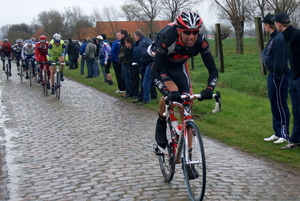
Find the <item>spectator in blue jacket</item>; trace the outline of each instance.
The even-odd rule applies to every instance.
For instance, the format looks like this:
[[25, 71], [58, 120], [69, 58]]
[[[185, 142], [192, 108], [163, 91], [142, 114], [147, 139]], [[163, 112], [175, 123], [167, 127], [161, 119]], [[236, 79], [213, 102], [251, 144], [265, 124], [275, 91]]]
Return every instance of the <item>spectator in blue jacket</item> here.
[[285, 43], [283, 34], [277, 31], [274, 22], [270, 20], [275, 15], [268, 14], [260, 21], [263, 23], [266, 33], [270, 35], [270, 39], [267, 44], [262, 53], [262, 60], [268, 71], [268, 75], [267, 84], [269, 100], [271, 105], [272, 116], [273, 122], [272, 122], [274, 134], [267, 138], [264, 138], [264, 141], [274, 141], [275, 144], [282, 143], [286, 142], [290, 140], [289, 135], [289, 130], [290, 114], [288, 106], [288, 95], [289, 81], [291, 76], [290, 69], [288, 66], [288, 62], [287, 51], [285, 47]]
[[87, 40], [85, 39], [83, 39], [83, 43], [80, 47], [81, 63], [81, 75], [84, 75], [84, 67], [86, 62], [85, 51], [87, 43]]
[[118, 85], [118, 90], [114, 93], [125, 93], [125, 84], [124, 80], [122, 76], [122, 69], [121, 62], [120, 64], [118, 60], [120, 45], [122, 36], [123, 37], [125, 37], [121, 34], [120, 30], [116, 35], [117, 36], [117, 40], [116, 41], [112, 43], [111, 50], [111, 62], [113, 63], [113, 67], [115, 72], [116, 78]]

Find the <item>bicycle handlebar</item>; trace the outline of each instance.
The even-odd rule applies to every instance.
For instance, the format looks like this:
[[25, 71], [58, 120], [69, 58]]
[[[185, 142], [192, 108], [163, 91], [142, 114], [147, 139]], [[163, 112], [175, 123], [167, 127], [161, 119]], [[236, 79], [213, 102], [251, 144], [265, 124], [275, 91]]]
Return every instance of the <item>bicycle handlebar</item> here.
[[[215, 99], [215, 107], [212, 111], [212, 113], [216, 113], [221, 111], [221, 95], [219, 91], [216, 91], [216, 94], [213, 94], [213, 98]], [[201, 98], [201, 94], [183, 94], [185, 95], [181, 95], [181, 99], [184, 100], [192, 100]], [[164, 113], [162, 114], [165, 116], [167, 116], [168, 111], [167, 111], [170, 104], [170, 99], [169, 101], [168, 97], [165, 97], [166, 105], [167, 106]], [[172, 102], [174, 103], [181, 104], [181, 103], [174, 101]]]

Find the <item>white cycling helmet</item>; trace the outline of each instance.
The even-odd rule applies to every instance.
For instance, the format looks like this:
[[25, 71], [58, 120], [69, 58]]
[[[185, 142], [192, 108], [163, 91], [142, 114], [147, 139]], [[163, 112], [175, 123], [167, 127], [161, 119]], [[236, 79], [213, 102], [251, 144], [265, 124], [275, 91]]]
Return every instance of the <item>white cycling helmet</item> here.
[[26, 43], [28, 46], [32, 46], [33, 42], [32, 40], [27, 40]]
[[56, 42], [60, 42], [61, 38], [61, 35], [57, 33], [56, 32], [53, 36], [54, 41]]
[[23, 40], [19, 38], [16, 40], [16, 43], [23, 43]]

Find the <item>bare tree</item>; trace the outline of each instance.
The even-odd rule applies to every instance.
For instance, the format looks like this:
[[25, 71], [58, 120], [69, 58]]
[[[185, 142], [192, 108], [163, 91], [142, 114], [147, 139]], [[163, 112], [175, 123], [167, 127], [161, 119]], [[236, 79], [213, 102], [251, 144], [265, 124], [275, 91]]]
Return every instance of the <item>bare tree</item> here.
[[267, 2], [271, 7], [274, 11], [275, 14], [280, 12], [284, 12], [288, 14], [289, 15], [293, 13], [294, 11], [298, 9], [300, 2], [299, 0], [266, 0]]
[[64, 17], [65, 15], [65, 19], [64, 23], [66, 27], [65, 38], [71, 38], [75, 37], [81, 40], [80, 29], [86, 27], [93, 27], [93, 24], [89, 16], [85, 15], [85, 14], [82, 8], [78, 6], [74, 6], [70, 9], [65, 9], [66, 11]]
[[197, 2], [197, 0], [162, 0], [163, 4], [162, 3], [163, 9], [163, 14], [168, 21], [169, 19], [172, 23], [174, 21], [176, 17], [179, 13], [180, 11], [187, 10], [189, 11], [193, 5], [195, 6]]
[[59, 11], [52, 9], [49, 11], [42, 11], [42, 12], [38, 14], [38, 21], [43, 29], [48, 33], [50, 34], [59, 33], [61, 34], [64, 30], [64, 26], [63, 21], [64, 23], [64, 18]]
[[[125, 12], [129, 14], [136, 20], [143, 21], [147, 26], [149, 30], [148, 31], [149, 34], [153, 35], [154, 33], [153, 21], [158, 17], [162, 9], [162, 3], [164, 3], [160, 0], [131, 0], [131, 2], [127, 3], [123, 6], [122, 7], [123, 12], [125, 13]], [[127, 6], [133, 10], [131, 12], [129, 9], [123, 10], [125, 5], [126, 8]]]
[[243, 54], [243, 43], [244, 25], [246, 18], [249, 19], [251, 15], [250, 16], [251, 10], [248, 9], [252, 7], [251, 0], [215, 0], [213, 1], [217, 4], [220, 9], [220, 16], [224, 19], [225, 19], [229, 20], [233, 27], [235, 31], [236, 41], [236, 54]]
[[[220, 26], [221, 32], [221, 39], [223, 40], [229, 37], [232, 32], [232, 26], [228, 25], [221, 24]], [[215, 26], [211, 26], [210, 28], [214, 36], [216, 33]]]
[[1, 38], [7, 38], [8, 36], [8, 34], [10, 26], [11, 25], [8, 24], [1, 26], [0, 30], [1, 34]]
[[32, 30], [30, 28], [27, 24], [23, 23], [21, 24], [15, 24], [10, 26], [9, 29], [8, 34], [8, 38], [11, 42], [12, 44], [17, 40], [15, 39], [20, 38], [24, 40], [29, 39], [33, 34]]
[[100, 33], [103, 33], [105, 29], [106, 30], [110, 30], [109, 36], [110, 35], [115, 35], [116, 32], [117, 34], [118, 29], [116, 21], [118, 21], [123, 18], [122, 17], [120, 12], [118, 12], [114, 6], [109, 6], [111, 7], [103, 7], [102, 12], [102, 16], [103, 16], [101, 21], [106, 21], [110, 23], [107, 23], [101, 27], [97, 27]]

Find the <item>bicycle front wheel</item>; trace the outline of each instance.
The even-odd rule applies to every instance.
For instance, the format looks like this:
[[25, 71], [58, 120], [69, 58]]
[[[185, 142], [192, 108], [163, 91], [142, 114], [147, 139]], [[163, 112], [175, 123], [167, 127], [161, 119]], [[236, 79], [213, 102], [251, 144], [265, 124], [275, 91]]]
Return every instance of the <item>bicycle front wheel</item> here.
[[19, 71], [19, 72], [21, 83], [23, 82], [23, 66], [20, 66]]
[[[191, 200], [195, 201], [199, 201], [203, 200], [204, 195], [205, 191], [206, 181], [206, 169], [205, 156], [202, 138], [199, 130], [197, 126], [194, 122], [188, 122], [186, 126], [187, 136], [186, 143], [184, 141], [183, 152], [183, 167], [185, 179], [187, 187]], [[189, 145], [187, 148], [187, 141]]]
[[8, 81], [9, 78], [9, 64], [7, 62], [6, 67], [6, 75]]
[[32, 86], [32, 72], [33, 68], [32, 70], [32, 65], [30, 62], [29, 67], [29, 73], [28, 71], [29, 78], [30, 86]]
[[61, 82], [60, 78], [61, 79], [60, 77], [60, 73], [57, 73], [56, 76], [55, 91], [56, 97], [59, 101], [60, 95], [60, 91], [61, 87], [60, 80]]
[[157, 153], [155, 154], [157, 154], [159, 161], [161, 171], [165, 181], [168, 182], [170, 182], [173, 178], [175, 171], [175, 162], [174, 151], [173, 147], [172, 140], [170, 125], [170, 121], [168, 119], [167, 123], [167, 127], [166, 134], [169, 142], [167, 147], [168, 155], [167, 153], [163, 153], [157, 148], [156, 147]]
[[48, 93], [48, 88], [49, 82], [47, 72], [46, 70], [43, 70], [43, 85], [44, 93], [47, 97]]

